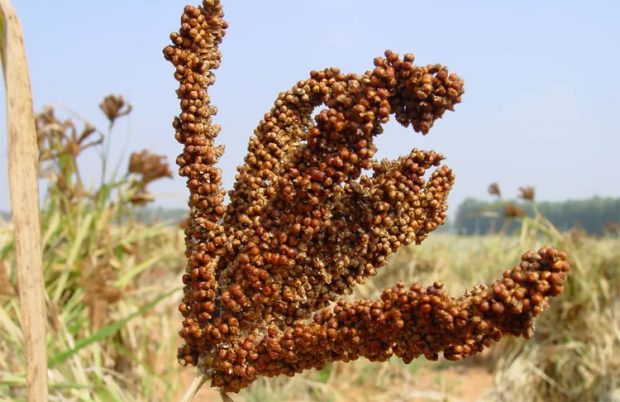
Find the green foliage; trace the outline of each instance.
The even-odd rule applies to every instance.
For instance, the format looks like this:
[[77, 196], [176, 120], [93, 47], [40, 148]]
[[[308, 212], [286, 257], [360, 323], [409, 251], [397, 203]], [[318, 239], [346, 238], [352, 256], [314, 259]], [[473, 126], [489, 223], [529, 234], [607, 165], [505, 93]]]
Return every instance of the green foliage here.
[[[178, 275], [184, 264], [182, 253], [182, 235], [177, 228], [141, 224], [133, 218], [135, 196], [145, 188], [139, 174], [102, 176], [101, 184], [93, 189], [84, 188], [77, 158], [87, 148], [100, 149], [104, 138], [88, 141], [99, 131], [88, 125], [79, 133], [70, 120], [59, 121], [49, 109], [37, 118], [40, 147], [41, 171], [48, 189], [42, 204], [42, 229], [44, 275], [48, 316], [48, 344], [50, 396], [53, 400], [105, 401], [125, 401], [138, 400], [148, 395], [156, 395], [164, 400], [171, 399], [177, 386], [168, 380], [175, 371], [176, 334], [170, 331], [169, 314], [174, 311], [180, 286], [160, 286], [157, 281], [176, 284]], [[19, 400], [25, 397], [25, 367], [16, 284], [16, 267], [13, 251], [13, 235], [11, 226], [0, 221], [0, 376], [0, 400]]]

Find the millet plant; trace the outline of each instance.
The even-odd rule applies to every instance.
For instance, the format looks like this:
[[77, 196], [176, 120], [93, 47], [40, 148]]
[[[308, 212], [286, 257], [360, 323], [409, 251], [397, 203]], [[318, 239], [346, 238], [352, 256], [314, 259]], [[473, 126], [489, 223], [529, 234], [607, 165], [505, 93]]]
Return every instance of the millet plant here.
[[[336, 67], [314, 72], [277, 98], [271, 111], [266, 113], [251, 137], [244, 165], [240, 166], [228, 205], [224, 204], [220, 170], [215, 166], [224, 148], [213, 143], [221, 128], [211, 122], [215, 112], [207, 92], [221, 61], [218, 46], [227, 27], [219, 0], [204, 0], [200, 7], [185, 6], [179, 31], [171, 35], [172, 44], [164, 49], [165, 58], [174, 64], [182, 113], [173, 120], [176, 139], [185, 147], [177, 159], [179, 174], [188, 180], [190, 215], [186, 231], [187, 270], [183, 276], [184, 296], [179, 308], [184, 318], [180, 335], [185, 340], [177, 355], [181, 365], [196, 365], [200, 373], [187, 395], [188, 400], [207, 377], [220, 390], [237, 392], [261, 376], [294, 375], [308, 368], [319, 368], [332, 361], [348, 361], [363, 357], [373, 361], [384, 361], [395, 355], [408, 362], [418, 358], [459, 360], [479, 352], [506, 334], [531, 337], [534, 318], [547, 306], [547, 298], [561, 293], [568, 266], [565, 254], [550, 247], [524, 253], [519, 264], [492, 284], [476, 286], [458, 298], [450, 297], [439, 282], [427, 288], [399, 283], [383, 291], [379, 299], [345, 302], [343, 296], [386, 264], [386, 258], [405, 244], [419, 243], [446, 220], [447, 196], [455, 177], [437, 152], [414, 149], [407, 155], [392, 161], [372, 159], [376, 151], [373, 141], [392, 114], [403, 125], [425, 134], [444, 113], [462, 100], [463, 80], [440, 65], [416, 66], [412, 54], [399, 55], [389, 50], [374, 60], [374, 69], [361, 75], [341, 73]], [[321, 105], [325, 107], [313, 119], [312, 112]], [[426, 179], [427, 170], [436, 167]]]
[[[172, 175], [164, 158], [145, 150], [131, 153], [127, 166], [112, 159], [107, 151], [114, 124], [131, 109], [121, 96], [109, 95], [99, 104], [109, 123], [109, 131], [99, 130], [87, 122], [80, 125], [75, 118], [61, 118], [53, 108], [47, 107], [34, 118], [38, 147], [38, 172], [46, 187], [41, 206], [42, 274], [45, 296], [46, 327], [50, 335], [45, 343], [48, 364], [44, 374], [49, 383], [49, 400], [151, 400], [155, 394], [169, 401], [175, 392], [169, 380], [172, 369], [155, 363], [158, 353], [165, 354], [170, 344], [167, 336], [167, 317], [153, 312], [156, 308], [163, 312], [178, 288], [149, 285], [180, 272], [182, 259], [176, 254], [182, 243], [177, 241], [176, 231], [161, 224], [145, 224], [137, 220], [136, 205], [143, 205], [153, 199], [147, 187], [155, 181]], [[0, 400], [23, 400], [33, 386], [24, 370], [26, 357], [20, 314], [25, 309], [16, 302], [20, 287], [16, 280], [18, 265], [15, 254], [16, 228], [0, 220], [0, 369]], [[83, 180], [83, 158], [87, 152], [97, 152], [101, 157], [101, 180], [94, 186]], [[111, 163], [117, 167], [106, 175], [104, 166]], [[48, 400], [39, 393], [36, 400]]]

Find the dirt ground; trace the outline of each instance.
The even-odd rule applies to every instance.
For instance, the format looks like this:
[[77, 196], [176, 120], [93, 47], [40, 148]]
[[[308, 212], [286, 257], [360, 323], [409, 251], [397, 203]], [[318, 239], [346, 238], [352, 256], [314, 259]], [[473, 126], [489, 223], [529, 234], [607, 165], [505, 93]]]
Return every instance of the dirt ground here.
[[478, 401], [493, 388], [493, 375], [487, 369], [480, 367], [458, 367], [456, 368], [450, 368], [439, 371], [440, 372], [423, 370], [416, 379], [419, 388], [411, 391], [403, 397], [402, 401], [413, 402], [442, 401], [459, 402], [473, 402]]
[[[473, 402], [478, 401], [493, 388], [493, 374], [483, 367], [473, 366], [458, 366], [437, 370], [423, 368], [415, 372], [413, 383], [396, 381], [385, 389], [378, 389], [372, 386], [366, 387], [353, 384], [349, 385], [341, 384], [335, 387], [335, 394], [331, 397], [322, 398], [311, 392], [295, 392], [304, 390], [296, 386], [288, 395], [283, 398], [281, 393], [271, 399], [269, 390], [262, 390], [258, 396], [250, 393], [238, 394], [229, 394], [235, 402], [250, 401], [309, 401], [334, 401], [343, 402], [347, 401], [380, 402], [384, 401], [407, 402]], [[222, 400], [218, 392], [206, 386], [196, 395], [195, 402], [218, 402]], [[187, 371], [184, 381], [188, 386], [192, 378], [191, 372]]]

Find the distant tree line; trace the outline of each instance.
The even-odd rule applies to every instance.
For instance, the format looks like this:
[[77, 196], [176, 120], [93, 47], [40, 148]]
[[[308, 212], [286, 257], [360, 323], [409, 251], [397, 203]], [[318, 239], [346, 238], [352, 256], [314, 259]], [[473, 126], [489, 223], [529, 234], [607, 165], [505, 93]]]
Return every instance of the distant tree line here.
[[134, 217], [145, 224], [164, 223], [164, 224], [177, 225], [189, 216], [189, 208], [167, 208], [159, 206], [147, 206], [135, 210]]
[[[559, 202], [537, 202], [536, 206], [539, 212], [549, 220], [559, 229], [563, 231], [579, 228], [592, 235], [601, 235], [615, 231], [620, 227], [620, 198], [600, 197], [594, 197], [589, 199], [577, 200], [570, 200]], [[534, 216], [534, 203], [527, 201], [509, 201], [505, 200], [487, 201], [469, 198], [459, 205], [454, 222], [455, 231], [460, 234], [470, 235], [475, 234], [487, 234], [497, 232], [501, 230], [510, 232], [516, 230], [520, 225], [516, 216], [506, 216], [506, 211], [516, 208], [528, 216]]]
[[[563, 231], [579, 228], [592, 235], [600, 235], [620, 232], [620, 198], [612, 198], [595, 197], [588, 199], [557, 202], [538, 202], [537, 207], [540, 213], [548, 219], [559, 229]], [[486, 201], [472, 198], [468, 198], [459, 205], [454, 219], [449, 219], [446, 225], [441, 227], [439, 231], [453, 232], [465, 235], [486, 234], [495, 233], [500, 231], [511, 232], [516, 230], [521, 226], [517, 217], [506, 217], [507, 206], [509, 211], [515, 207], [527, 215], [534, 216], [533, 203], [526, 201], [512, 201], [504, 200]], [[188, 208], [167, 208], [152, 206], [136, 209], [135, 214], [136, 218], [146, 224], [161, 223], [177, 225], [188, 216]], [[0, 211], [0, 217], [7, 222], [11, 219], [10, 212]]]

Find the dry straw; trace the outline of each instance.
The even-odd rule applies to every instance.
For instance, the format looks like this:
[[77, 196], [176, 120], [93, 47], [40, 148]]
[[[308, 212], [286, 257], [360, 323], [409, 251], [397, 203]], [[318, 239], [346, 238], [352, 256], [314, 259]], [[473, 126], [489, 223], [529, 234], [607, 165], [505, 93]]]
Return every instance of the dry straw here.
[[42, 262], [38, 186], [38, 160], [37, 137], [31, 97], [30, 83], [21, 26], [9, 0], [0, 0], [0, 49], [6, 89], [9, 143], [9, 173], [12, 211], [15, 230], [15, 245], [18, 270], [18, 283], [27, 366], [28, 401], [46, 401], [48, 397], [47, 380], [46, 319]]

